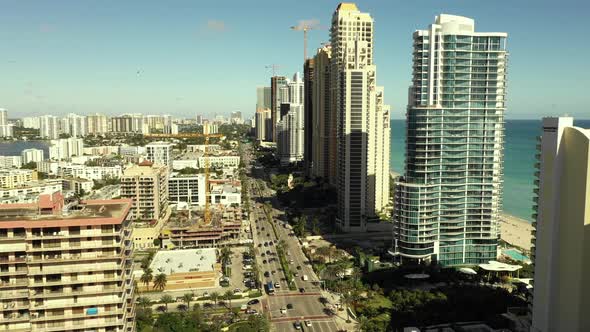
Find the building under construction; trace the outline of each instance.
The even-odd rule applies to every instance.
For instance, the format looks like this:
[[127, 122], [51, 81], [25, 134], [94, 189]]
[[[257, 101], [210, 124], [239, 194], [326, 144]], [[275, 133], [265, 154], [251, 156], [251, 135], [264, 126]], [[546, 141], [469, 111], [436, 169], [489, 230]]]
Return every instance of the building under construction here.
[[202, 214], [193, 214], [189, 216], [188, 211], [181, 211], [177, 212], [176, 218], [171, 218], [161, 231], [162, 245], [164, 249], [187, 248], [203, 248], [216, 247], [222, 245], [240, 244], [240, 237], [243, 213], [241, 207], [216, 207], [212, 206], [210, 209], [211, 215], [211, 222], [207, 225]]

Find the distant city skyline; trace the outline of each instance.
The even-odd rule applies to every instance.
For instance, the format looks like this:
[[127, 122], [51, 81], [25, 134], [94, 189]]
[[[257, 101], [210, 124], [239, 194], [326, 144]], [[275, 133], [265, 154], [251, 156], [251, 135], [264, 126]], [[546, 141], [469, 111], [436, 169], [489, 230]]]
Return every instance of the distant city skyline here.
[[[209, 117], [216, 114], [228, 115], [238, 109], [247, 119], [255, 113], [255, 86], [268, 85], [272, 72], [264, 66], [280, 64], [277, 74], [290, 75], [296, 71], [302, 72], [302, 32], [288, 30], [302, 20], [319, 21], [320, 30], [309, 32], [308, 56], [313, 56], [321, 43], [329, 41], [330, 16], [338, 1], [313, 2], [309, 1], [289, 2], [261, 1], [255, 6], [248, 2], [221, 3], [182, 1], [167, 3], [92, 1], [82, 3], [73, 1], [35, 2], [6, 1], [0, 14], [0, 51], [3, 55], [0, 65], [0, 106], [7, 109], [11, 118], [47, 114], [55, 115], [101, 113], [112, 115], [124, 113], [165, 114], [189, 118], [202, 114]], [[587, 118], [584, 87], [589, 84], [587, 59], [590, 48], [579, 40], [585, 40], [585, 14], [589, 5], [581, 1], [520, 3], [506, 1], [486, 2], [453, 1], [446, 3], [398, 3], [371, 0], [358, 4], [375, 17], [375, 62], [379, 64], [379, 81], [387, 90], [385, 103], [392, 105], [392, 119], [404, 119], [411, 77], [411, 33], [430, 22], [436, 14], [444, 13], [473, 17], [478, 23], [476, 29], [488, 32], [499, 26], [511, 35], [509, 60], [512, 70], [508, 88], [511, 97], [507, 102], [506, 118], [511, 119], [539, 119], [543, 116], [567, 113], [578, 118]]]

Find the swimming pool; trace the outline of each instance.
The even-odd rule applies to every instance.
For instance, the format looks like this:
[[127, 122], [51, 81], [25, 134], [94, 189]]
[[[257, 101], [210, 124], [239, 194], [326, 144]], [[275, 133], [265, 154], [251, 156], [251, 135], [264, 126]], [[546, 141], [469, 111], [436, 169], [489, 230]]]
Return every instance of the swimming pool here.
[[514, 260], [525, 262], [530, 261], [529, 257], [526, 256], [522, 254], [523, 253], [516, 249], [506, 249], [502, 251], [503, 253], [504, 254], [508, 256]]

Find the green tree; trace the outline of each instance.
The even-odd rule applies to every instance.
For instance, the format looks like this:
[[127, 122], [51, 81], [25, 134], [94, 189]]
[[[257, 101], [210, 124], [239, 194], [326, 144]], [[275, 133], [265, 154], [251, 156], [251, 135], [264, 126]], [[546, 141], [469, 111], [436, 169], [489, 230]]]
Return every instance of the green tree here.
[[162, 297], [160, 299], [161, 302], [165, 304], [166, 307], [166, 311], [168, 311], [168, 304], [174, 302], [174, 298], [170, 295], [166, 294], [164, 295], [162, 295]]
[[231, 304], [232, 296], [233, 298], [234, 294], [231, 290], [227, 290], [223, 295], [223, 299], [229, 302], [227, 307], [231, 313], [231, 311], [232, 305]]
[[28, 169], [35, 170], [37, 169], [37, 165], [36, 162], [32, 161], [30, 162], [25, 164], [21, 166], [21, 169]]
[[318, 235], [322, 232], [321, 231], [319, 227], [319, 218], [316, 216], [314, 216], [311, 221], [311, 226], [312, 234], [314, 235]]
[[153, 272], [151, 268], [147, 267], [145, 268], [144, 268], [142, 276], [140, 277], [140, 281], [145, 285], [147, 290], [149, 290], [149, 285], [153, 279]]
[[166, 286], [167, 282], [167, 278], [166, 274], [162, 273], [161, 273], [157, 275], [156, 275], [153, 281], [153, 288], [160, 291], [164, 290]]
[[183, 302], [186, 303], [188, 309], [189, 307], [190, 309], [190, 304], [193, 300], [194, 298], [194, 294], [190, 293], [185, 293], [182, 298]]
[[143, 308], [148, 308], [151, 306], [152, 302], [149, 298], [145, 297], [138, 297], [137, 300], [138, 305]]
[[212, 292], [209, 296], [209, 298], [213, 301], [214, 305], [217, 305], [218, 303], [218, 301], [220, 297], [218, 292]]

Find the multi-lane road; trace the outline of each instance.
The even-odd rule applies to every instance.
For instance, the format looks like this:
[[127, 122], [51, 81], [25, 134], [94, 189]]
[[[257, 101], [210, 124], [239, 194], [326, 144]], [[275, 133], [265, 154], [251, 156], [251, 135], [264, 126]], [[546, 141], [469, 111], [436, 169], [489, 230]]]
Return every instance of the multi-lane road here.
[[[323, 296], [319, 285], [319, 281], [301, 248], [300, 243], [296, 236], [291, 235], [291, 230], [280, 218], [282, 212], [272, 207], [268, 210], [262, 203], [273, 199], [271, 190], [261, 181], [251, 178], [249, 190], [251, 201], [251, 221], [254, 244], [256, 251], [256, 257], [264, 286], [269, 282], [280, 284], [273, 295], [265, 295], [261, 302], [261, 309], [269, 317], [275, 331], [284, 331], [295, 330], [295, 322], [300, 322], [303, 331], [338, 331], [339, 329], [327, 306], [320, 300]], [[277, 245], [280, 239], [284, 240], [286, 256], [290, 270], [298, 275], [293, 279], [297, 290], [290, 290], [277, 253]], [[276, 231], [276, 235], [265, 213], [269, 212]], [[245, 156], [245, 164], [249, 164], [249, 156]], [[311, 326], [305, 325], [306, 320]]]

